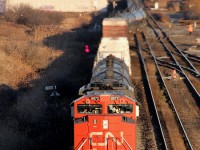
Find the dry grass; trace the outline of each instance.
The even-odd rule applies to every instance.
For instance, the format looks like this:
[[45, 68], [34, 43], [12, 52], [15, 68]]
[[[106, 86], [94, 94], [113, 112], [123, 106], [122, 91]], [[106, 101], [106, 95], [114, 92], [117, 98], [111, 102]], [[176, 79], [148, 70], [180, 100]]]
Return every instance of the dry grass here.
[[92, 20], [92, 15], [87, 13], [67, 13], [66, 15], [65, 13], [65, 18], [62, 23], [62, 27], [67, 29], [69, 30], [78, 28], [82, 26], [90, 24]]
[[0, 69], [0, 83], [2, 83], [12, 87], [17, 88], [20, 82], [22, 82], [28, 75], [33, 74], [31, 75], [34, 79], [37, 76], [36, 71], [39, 69], [47, 67], [49, 63], [51, 63], [54, 59], [62, 54], [62, 52], [60, 51], [56, 51], [43, 45], [41, 41], [34, 41], [34, 37], [31, 36], [26, 34], [26, 32], [25, 32], [28, 28], [24, 26], [17, 26], [16, 24], [4, 22], [5, 23], [0, 24]]
[[15, 22], [19, 24], [22, 24], [32, 26], [37, 25], [35, 26], [42, 25], [57, 25], [61, 23], [65, 17], [63, 13], [57, 12], [51, 12], [39, 10], [34, 9], [30, 6], [26, 4], [20, 4], [20, 6], [13, 7], [12, 9], [8, 10], [7, 11], [5, 15], [6, 19], [10, 21]]
[[[59, 36], [70, 30], [78, 28], [81, 26], [89, 24], [92, 19], [91, 15], [86, 13], [61, 13], [63, 14], [57, 13], [43, 12], [35, 10], [30, 7], [26, 5], [22, 5], [19, 7], [14, 8], [6, 13], [6, 19], [12, 22], [6, 22], [4, 18], [0, 19], [1, 22], [0, 27], [0, 82], [14, 88], [18, 88], [22, 82], [27, 82], [38, 77], [38, 70], [43, 69], [48, 67], [50, 63], [63, 54], [64, 51], [59, 50], [60, 48], [63, 50], [63, 47], [54, 47], [59, 44], [64, 43], [64, 46], [67, 46], [66, 43], [71, 45], [77, 47], [77, 43], [72, 43], [72, 37], [65, 36], [60, 40], [64, 40], [65, 42], [56, 39], [51, 42], [51, 46], [42, 44], [51, 36], [57, 35]], [[22, 25], [15, 24], [21, 15], [29, 20], [23, 24], [31, 25], [35, 25], [30, 27]], [[41, 17], [38, 18], [47, 21], [42, 23], [34, 14]], [[58, 24], [62, 22], [62, 24], [58, 25], [52, 25], [52, 22], [56, 22]], [[50, 20], [43, 19], [45, 17], [50, 18]], [[51, 24], [49, 25], [43, 25], [45, 24]], [[40, 13], [40, 15], [36, 14]], [[58, 21], [58, 17], [60, 20]], [[37, 23], [40, 22], [40, 24]]]
[[[66, 149], [69, 144], [72, 144], [73, 126], [70, 127], [69, 110], [66, 112], [66, 108], [72, 100], [76, 99], [79, 88], [88, 82], [93, 62], [92, 58], [85, 54], [84, 49], [85, 43], [88, 43], [94, 55], [95, 53], [94, 47], [93, 49], [91, 44], [95, 45], [99, 42], [100, 34], [95, 32], [90, 34], [86, 29], [72, 30], [87, 24], [92, 20], [91, 15], [85, 14], [80, 15], [75, 13], [68, 13], [70, 14], [65, 14], [66, 18], [61, 25], [42, 25], [30, 27], [9, 22], [1, 21], [0, 28], [0, 94], [7, 89], [7, 94], [0, 95], [0, 99], [4, 99], [0, 103], [0, 146], [1, 150], [14, 149], [26, 150], [43, 149]], [[58, 109], [55, 105], [55, 100], [49, 96], [52, 91], [48, 92], [44, 91], [44, 86], [55, 84], [62, 91], [58, 91], [63, 97], [58, 100]]]
[[19, 60], [14, 57], [6, 55], [6, 54], [1, 51], [0, 54], [0, 80], [1, 84], [4, 84], [9, 85], [14, 87], [18, 86], [16, 85], [28, 75], [26, 74], [30, 74], [33, 71], [31, 67], [23, 63]]

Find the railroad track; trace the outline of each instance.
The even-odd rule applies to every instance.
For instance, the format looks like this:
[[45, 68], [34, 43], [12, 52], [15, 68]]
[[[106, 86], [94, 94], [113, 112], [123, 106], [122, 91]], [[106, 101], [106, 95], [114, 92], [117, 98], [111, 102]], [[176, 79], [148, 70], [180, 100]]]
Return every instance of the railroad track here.
[[[144, 33], [141, 33], [141, 35], [137, 35], [136, 38], [138, 45], [139, 52], [145, 69], [144, 69], [146, 76], [148, 87], [149, 98], [152, 100], [153, 106], [153, 110], [152, 107], [150, 111], [155, 110], [157, 119], [158, 121], [157, 123], [160, 128], [157, 136], [159, 135], [159, 140], [161, 140], [157, 143], [163, 147], [159, 147], [159, 149], [185, 149], [186, 146], [188, 149], [192, 149], [189, 139], [186, 133], [178, 114], [172, 100], [164, 81], [162, 78], [161, 70], [160, 69], [157, 61], [152, 51], [148, 42], [145, 37]], [[145, 51], [141, 49], [149, 49], [149, 51]], [[155, 87], [157, 87], [157, 90], [155, 90]], [[179, 144], [176, 143], [178, 142]]]
[[149, 108], [150, 111], [149, 111], [152, 117], [152, 123], [154, 128], [156, 140], [158, 148], [159, 149], [167, 149], [167, 146], [166, 141], [164, 135], [163, 126], [162, 128], [161, 121], [159, 115], [159, 111], [157, 109], [154, 97], [152, 92], [152, 88], [149, 80], [153, 78], [149, 78], [148, 71], [148, 69], [146, 65], [146, 62], [148, 55], [147, 53], [145, 54], [142, 53], [142, 48], [140, 43], [143, 43], [143, 41], [140, 41], [136, 34], [135, 38], [136, 44], [138, 48], [138, 53], [140, 57], [140, 61], [143, 67], [142, 66], [142, 71], [144, 83], [145, 86], [144, 86], [146, 93], [146, 97], [148, 97], [147, 101]]
[[192, 63], [197, 69], [200, 73], [200, 66], [199, 68], [200, 64], [200, 57], [190, 54], [186, 53], [187, 52], [182, 51], [185, 55]]
[[[172, 49], [170, 52], [176, 54], [176, 55], [172, 56], [175, 58], [173, 58], [175, 62], [179, 62], [176, 60], [182, 60], [180, 64], [180, 66], [185, 66], [192, 69], [196, 74], [197, 78], [200, 74], [199, 72], [196, 68], [188, 59], [188, 58], [185, 54], [185, 53], [181, 51], [178, 47], [171, 39], [167, 34], [160, 26], [151, 15], [147, 12], [147, 13], [150, 18], [151, 19], [147, 19], [147, 21], [150, 26], [154, 31], [155, 35], [156, 33], [157, 38], [162, 39], [167, 41], [169, 41], [164, 43], [164, 41], [161, 42], [165, 44], [166, 44], [165, 47], [167, 46]], [[198, 58], [200, 57], [196, 57], [197, 58], [192, 60], [199, 62]], [[152, 21], [152, 23], [149, 22]], [[155, 29], [157, 28], [158, 30]], [[160, 30], [160, 35], [159, 33]], [[196, 56], [192, 56], [194, 57]]]
[[[196, 94], [197, 99], [197, 103], [200, 107], [199, 103], [200, 99], [200, 74], [198, 70], [189, 60], [185, 55], [176, 45], [170, 38], [163, 30], [153, 18], [149, 15], [150, 17], [151, 18], [147, 20], [149, 25], [152, 29], [155, 34], [156, 37], [163, 46], [165, 51], [166, 52], [161, 54], [167, 57], [168, 55], [169, 59], [165, 59], [165, 61], [162, 61], [162, 63], [169, 64], [173, 65], [174, 69], [179, 70], [179, 71], [185, 79], [186, 77], [186, 83], [187, 81], [189, 86], [190, 84], [191, 93], [192, 91], [195, 96]], [[160, 56], [161, 53], [159, 53]], [[195, 61], [194, 58], [193, 61]], [[196, 62], [198, 62], [197, 60]]]
[[[199, 82], [199, 72], [193, 64], [189, 61], [189, 57], [182, 52], [177, 51], [175, 46], [173, 46], [173, 42], [164, 32], [160, 27], [154, 28], [155, 25], [149, 25], [152, 27], [148, 29], [154, 32], [155, 36], [151, 38], [147, 38], [144, 33], [138, 34], [135, 37], [137, 43], [138, 51], [143, 67], [143, 72], [145, 75], [145, 87], [147, 92], [148, 100], [153, 100], [148, 104], [152, 106], [149, 107], [150, 113], [153, 117], [152, 120], [154, 120], [154, 126], [160, 127], [155, 134], [157, 143], [159, 149], [174, 149], [174, 147], [179, 147], [178, 149], [198, 149], [200, 146], [200, 132], [198, 129], [200, 126], [199, 121], [200, 117], [199, 104], [199, 86], [194, 84]], [[175, 78], [171, 75], [174, 68], [177, 72], [177, 77]], [[193, 57], [195, 63], [199, 63], [196, 58]], [[158, 24], [153, 21], [149, 20], [149, 24], [150, 23]], [[190, 81], [194, 78], [194, 81]], [[181, 142], [177, 142], [178, 139]]]
[[[157, 149], [157, 145], [156, 143], [155, 136], [152, 124], [152, 121], [151, 116], [153, 115], [149, 113], [148, 109], [148, 105], [147, 100], [145, 95], [144, 84], [142, 78], [143, 80], [144, 76], [141, 71], [142, 65], [141, 65], [138, 51], [136, 51], [135, 46], [132, 45], [131, 50], [131, 63], [134, 64], [131, 68], [133, 73], [131, 77], [132, 78], [132, 82], [134, 86], [134, 91], [136, 99], [140, 102], [141, 106], [140, 107], [140, 117], [138, 118], [137, 131], [137, 150], [152, 149]], [[134, 38], [133, 36], [132, 40]]]
[[[187, 52], [182, 51], [182, 52], [185, 56], [186, 57], [187, 57], [189, 61], [190, 59], [190, 61], [195, 67], [198, 72], [199, 72], [200, 69], [199, 69], [197, 65], [199, 65], [200, 61], [200, 57], [186, 53]], [[179, 53], [173, 52], [172, 51], [173, 54], [180, 55]], [[196, 73], [196, 72], [195, 71], [195, 73]], [[198, 78], [198, 75], [197, 76]]]

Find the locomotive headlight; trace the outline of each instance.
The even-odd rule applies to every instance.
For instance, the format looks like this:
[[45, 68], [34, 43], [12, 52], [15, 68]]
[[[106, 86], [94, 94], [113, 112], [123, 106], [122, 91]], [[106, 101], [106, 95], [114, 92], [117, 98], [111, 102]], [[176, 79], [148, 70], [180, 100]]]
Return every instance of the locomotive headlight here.
[[97, 124], [97, 120], [95, 118], [93, 121], [93, 124]]
[[124, 103], [124, 99], [120, 99], [120, 103]]
[[106, 130], [107, 130], [109, 126], [108, 121], [109, 120], [103, 120], [103, 129]]
[[86, 104], [90, 104], [90, 99], [86, 99]]

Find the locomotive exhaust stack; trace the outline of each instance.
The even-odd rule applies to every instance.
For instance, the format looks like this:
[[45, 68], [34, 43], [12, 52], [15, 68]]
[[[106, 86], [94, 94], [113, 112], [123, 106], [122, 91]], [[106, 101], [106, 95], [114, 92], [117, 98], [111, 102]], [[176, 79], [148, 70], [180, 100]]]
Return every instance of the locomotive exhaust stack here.
[[113, 68], [114, 67], [113, 64], [113, 57], [114, 56], [110, 55], [106, 58], [108, 58], [106, 61], [106, 65], [107, 69], [105, 73], [105, 79], [113, 79], [114, 75]]

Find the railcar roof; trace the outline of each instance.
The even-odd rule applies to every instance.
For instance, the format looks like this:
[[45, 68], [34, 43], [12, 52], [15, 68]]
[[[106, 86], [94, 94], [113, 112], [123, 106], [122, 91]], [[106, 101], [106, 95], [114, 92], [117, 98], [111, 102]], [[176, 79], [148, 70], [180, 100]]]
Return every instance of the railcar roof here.
[[103, 21], [103, 26], [127, 26], [128, 25], [125, 19], [121, 18], [105, 18]]

